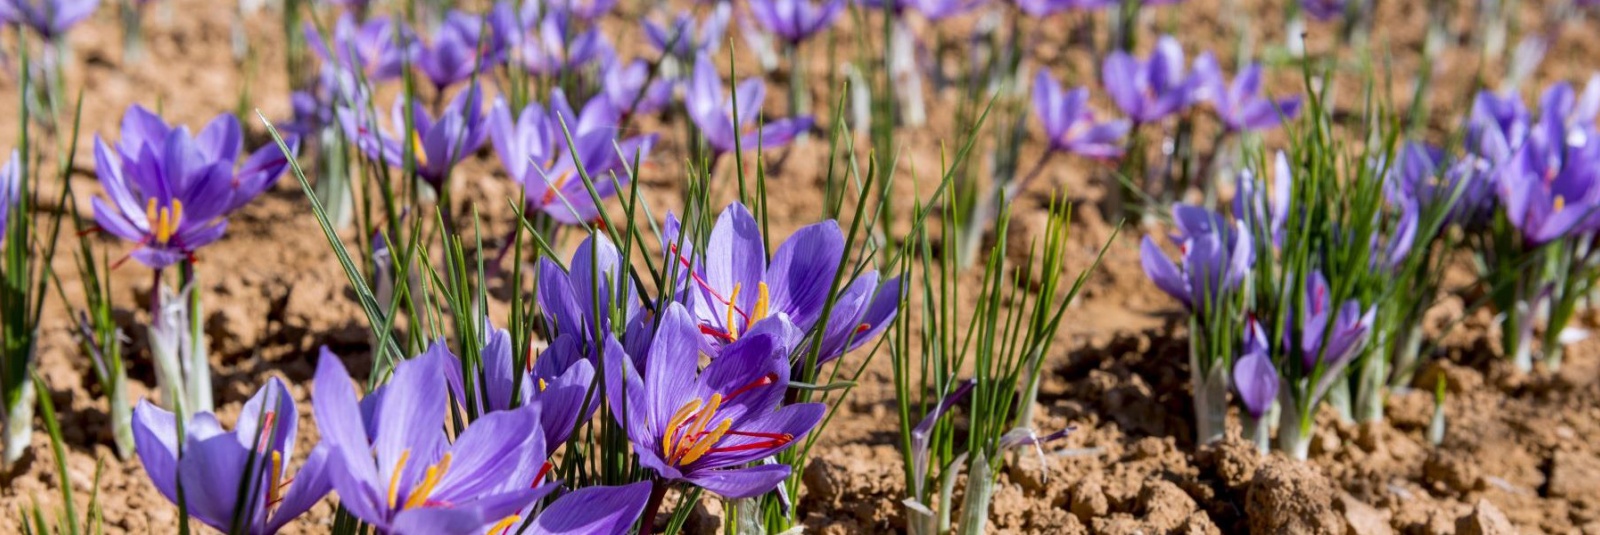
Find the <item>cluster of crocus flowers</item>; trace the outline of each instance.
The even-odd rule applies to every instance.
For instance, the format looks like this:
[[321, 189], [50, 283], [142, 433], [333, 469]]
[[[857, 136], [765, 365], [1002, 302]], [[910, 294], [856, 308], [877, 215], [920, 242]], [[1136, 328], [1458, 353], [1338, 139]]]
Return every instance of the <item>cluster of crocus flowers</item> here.
[[1123, 51], [1114, 51], [1104, 59], [1102, 67], [1102, 84], [1117, 106], [1137, 124], [1153, 123], [1185, 110], [1196, 101], [1196, 91], [1206, 79], [1205, 73], [1190, 71], [1186, 66], [1184, 51], [1178, 41], [1170, 36], [1161, 36], [1149, 58], [1141, 59]]
[[198, 134], [191, 134], [186, 126], [173, 127], [140, 106], [129, 108], [122, 121], [121, 138], [113, 150], [97, 137], [95, 144], [96, 171], [108, 199], [93, 199], [94, 219], [101, 229], [135, 244], [131, 257], [157, 270], [192, 257], [198, 249], [223, 237], [227, 216], [261, 194], [282, 175], [289, 161], [276, 145], [266, 145], [247, 157], [241, 165], [236, 161], [242, 147], [241, 126], [231, 114], [220, 115]]
[[646, 158], [657, 136], [649, 135], [619, 139], [616, 124], [622, 113], [606, 98], [592, 98], [580, 112], [575, 112], [560, 89], [552, 92], [548, 109], [532, 103], [514, 117], [504, 100], [497, 100], [488, 117], [489, 136], [509, 176], [525, 188], [527, 206], [567, 225], [594, 222], [601, 208], [596, 202], [613, 196], [631, 180], [633, 164]]
[[1300, 101], [1297, 97], [1275, 100], [1262, 95], [1263, 70], [1261, 66], [1253, 63], [1244, 67], [1230, 83], [1226, 80], [1213, 55], [1204, 54], [1195, 60], [1195, 75], [1200, 77], [1198, 99], [1208, 101], [1227, 131], [1231, 133], [1264, 130], [1276, 127], [1286, 120], [1294, 117], [1299, 111]]
[[765, 99], [766, 85], [760, 78], [749, 78], [738, 83], [731, 96], [727, 95], [716, 67], [708, 56], [702, 55], [696, 60], [692, 76], [685, 94], [685, 103], [689, 114], [715, 155], [738, 151], [781, 147], [812, 126], [812, 117], [804, 116], [772, 121], [761, 121], [761, 106]]

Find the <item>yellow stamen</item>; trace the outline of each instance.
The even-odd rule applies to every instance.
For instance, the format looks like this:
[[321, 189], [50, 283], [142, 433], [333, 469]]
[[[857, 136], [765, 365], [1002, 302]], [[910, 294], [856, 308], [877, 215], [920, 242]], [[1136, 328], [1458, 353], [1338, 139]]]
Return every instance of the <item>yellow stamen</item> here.
[[763, 319], [767, 316], [770, 303], [769, 286], [764, 282], [760, 282], [758, 288], [758, 299], [750, 316], [746, 328], [748, 330], [749, 325]]
[[720, 393], [714, 393], [711, 397], [709, 401], [696, 416], [696, 420], [689, 433], [691, 437], [703, 434], [706, 428], [709, 424], [710, 418], [715, 415], [721, 404], [723, 398]]
[[731, 419], [723, 419], [719, 425], [707, 435], [698, 440], [692, 448], [684, 455], [678, 464], [683, 465], [690, 464], [701, 458], [715, 446], [731, 427]]
[[451, 462], [451, 453], [445, 453], [439, 463], [428, 468], [425, 473], [424, 479], [409, 495], [402, 509], [409, 509], [425, 504], [429, 496], [447, 471]]
[[1557, 195], [1554, 200], [1554, 211], [1559, 212], [1564, 209], [1565, 203], [1564, 196]]
[[158, 223], [156, 229], [156, 239], [159, 244], [166, 244], [172, 235], [172, 223], [171, 218], [172, 212], [166, 208], [162, 208], [159, 214]]
[[538, 380], [538, 388], [541, 393], [547, 389], [547, 383], [545, 379], [542, 378]]
[[663, 439], [663, 456], [670, 458], [673, 453], [673, 443], [678, 430], [687, 420], [692, 415], [700, 409], [703, 400], [696, 398], [683, 406], [670, 418], [666, 428], [667, 432]]
[[412, 140], [414, 156], [419, 166], [426, 166], [428, 163], [427, 157], [422, 140], [419, 133], [413, 131]]
[[512, 515], [504, 518], [489, 528], [486, 533], [494, 535], [498, 535], [506, 532], [514, 525], [521, 520], [521, 517], [517, 515]]
[[274, 504], [278, 502], [281, 494], [280, 484], [282, 471], [282, 457], [280, 451], [274, 450], [271, 454], [271, 461], [269, 477], [269, 484], [267, 490], [267, 502], [269, 509]]
[[738, 337], [738, 328], [734, 320], [739, 295], [741, 288], [741, 284], [735, 283], [728, 301], [725, 323], [730, 340], [736, 340]]
[[387, 501], [388, 507], [393, 508], [396, 502], [400, 478], [406, 463], [409, 457], [409, 448], [402, 451], [401, 455], [392, 473], [387, 494]]
[[147, 222], [149, 222], [153, 225], [157, 217], [157, 202], [155, 198], [150, 198], [147, 202], [146, 210]]

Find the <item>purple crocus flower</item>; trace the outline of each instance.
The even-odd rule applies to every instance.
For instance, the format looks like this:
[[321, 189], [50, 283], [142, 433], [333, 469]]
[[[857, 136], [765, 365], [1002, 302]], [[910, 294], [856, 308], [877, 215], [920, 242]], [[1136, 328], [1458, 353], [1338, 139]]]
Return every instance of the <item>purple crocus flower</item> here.
[[1279, 388], [1279, 380], [1277, 372], [1270, 358], [1266, 335], [1260, 323], [1254, 318], [1249, 318], [1245, 329], [1242, 354], [1235, 364], [1233, 372], [1234, 385], [1247, 412], [1254, 418], [1260, 419], [1270, 408], [1277, 395]]
[[697, 60], [685, 97], [687, 111], [713, 150], [719, 154], [735, 151], [781, 147], [812, 126], [813, 120], [809, 115], [763, 123], [758, 120], [765, 95], [765, 83], [759, 78], [751, 77], [740, 82], [730, 97], [724, 94], [723, 86], [716, 68], [707, 55], [701, 55]]
[[[578, 69], [595, 62], [615, 55], [611, 44], [596, 27], [581, 31], [578, 27], [581, 20], [569, 11], [555, 9], [546, 11], [541, 18], [525, 18], [520, 22], [526, 30], [520, 33], [517, 45], [524, 65], [532, 75], [552, 76]], [[529, 17], [537, 13], [524, 8], [523, 17]], [[525, 5], [537, 5], [536, 1]]]
[[828, 317], [822, 316], [845, 250], [844, 235], [835, 221], [830, 220], [804, 227], [782, 242], [768, 264], [765, 243], [758, 224], [744, 205], [735, 202], [725, 209], [714, 224], [703, 258], [686, 241], [679, 250], [676, 219], [669, 217], [663, 236], [670, 260], [681, 270], [680, 293], [699, 329], [712, 345], [732, 344], [769, 318], [782, 316], [797, 329], [795, 335], [811, 333], [826, 320], [817, 361], [820, 366], [877, 337], [895, 318], [902, 288], [898, 277], [880, 284], [877, 271], [865, 271], [841, 291]]
[[1347, 0], [1300, 0], [1300, 6], [1303, 11], [1309, 14], [1312, 18], [1323, 21], [1339, 18], [1345, 16]]
[[314, 414], [330, 459], [330, 477], [345, 509], [383, 533], [483, 533], [488, 526], [509, 526], [520, 520], [518, 511], [555, 489], [556, 484], [544, 482], [546, 448], [537, 405], [490, 413], [472, 422], [451, 442], [443, 427], [450, 400], [446, 380], [450, 356], [437, 346], [423, 354], [395, 365], [391, 380], [359, 401], [348, 373], [338, 357], [324, 348], [319, 358], [313, 393]]
[[22, 179], [21, 168], [22, 161], [19, 152], [14, 149], [3, 167], [0, 167], [0, 240], [7, 236], [10, 221], [9, 217], [12, 209], [21, 201], [20, 188]]
[[1235, 216], [1241, 220], [1252, 235], [1270, 238], [1274, 244], [1280, 244], [1284, 238], [1292, 193], [1292, 169], [1285, 153], [1279, 150], [1274, 157], [1274, 177], [1269, 189], [1263, 190], [1250, 169], [1241, 170], [1232, 209]]
[[[1335, 312], [1332, 307], [1330, 288], [1327, 280], [1320, 271], [1314, 271], [1306, 278], [1305, 291], [1301, 301], [1300, 348], [1303, 367], [1307, 374], [1319, 361], [1331, 365], [1342, 362], [1360, 352], [1368, 341], [1376, 310], [1375, 306], [1363, 310], [1358, 300], [1352, 298], [1344, 302]], [[1286, 339], [1285, 344], [1294, 347]]]
[[969, 12], [982, 4], [983, 0], [857, 0], [858, 4], [864, 7], [874, 9], [886, 9], [898, 16], [908, 10], [914, 10], [930, 21], [937, 21]]
[[748, 464], [785, 450], [813, 429], [826, 410], [822, 404], [810, 403], [781, 406], [789, 380], [789, 357], [772, 333], [752, 334], [722, 348], [703, 371], [698, 367], [705, 349], [703, 337], [685, 307], [674, 302], [665, 309], [641, 374], [630, 359], [607, 360], [606, 393], [619, 422], [626, 430], [640, 463], [667, 481], [685, 481], [729, 499], [750, 498], [772, 490], [791, 473], [788, 464]]
[[1530, 128], [1524, 141], [1507, 162], [1498, 168], [1497, 193], [1511, 223], [1521, 230], [1530, 247], [1556, 240], [1573, 232], [1592, 230], [1600, 220], [1595, 213], [1600, 203], [1600, 140], [1594, 134], [1594, 116], [1600, 93], [1592, 98], [1575, 99], [1571, 87], [1563, 83], [1552, 87], [1543, 95], [1539, 121]]
[[408, 109], [411, 114], [411, 128], [408, 136], [396, 136], [374, 131], [377, 126], [374, 120], [362, 120], [363, 112], [358, 108], [342, 107], [337, 114], [347, 135], [372, 159], [386, 161], [390, 166], [404, 166], [408, 147], [415, 162], [415, 173], [437, 189], [441, 188], [455, 164], [477, 150], [488, 135], [487, 120], [481, 109], [481, 91], [475, 86], [456, 95], [436, 120], [420, 103], [411, 102], [409, 108], [404, 97], [397, 98], [391, 111], [391, 128], [405, 129]]
[[652, 482], [643, 481], [628, 485], [613, 487], [589, 487], [578, 489], [559, 498], [529, 523], [526, 531], [510, 531], [527, 535], [623, 535], [629, 532], [642, 514], [652, 491]]
[[[532, 103], [514, 119], [503, 100], [497, 100], [488, 118], [488, 129], [494, 146], [510, 176], [524, 187], [528, 208], [543, 212], [561, 223], [572, 225], [595, 221], [601, 208], [593, 201], [596, 195], [602, 200], [613, 196], [632, 179], [634, 161], [646, 158], [656, 139], [655, 134], [618, 140], [616, 126], [621, 114], [606, 98], [592, 98], [579, 113], [574, 112], [561, 89], [552, 92], [549, 110]], [[592, 184], [586, 185], [579, 172], [579, 162]]]
[[592, 22], [610, 12], [617, 5], [617, 0], [549, 0], [541, 2], [523, 2], [522, 15], [525, 20], [531, 20], [538, 17], [541, 11], [559, 11], [566, 12], [586, 22]]
[[415, 63], [438, 91], [473, 77], [477, 72], [490, 69], [504, 61], [509, 43], [506, 36], [493, 32], [489, 35], [482, 35], [483, 29], [493, 21], [483, 17], [452, 10], [434, 32], [430, 42], [417, 48]]
[[63, 36], [75, 25], [93, 13], [99, 6], [101, 0], [0, 0], [0, 20], [7, 21], [28, 27], [46, 41], [51, 41]]
[[327, 473], [328, 449], [318, 446], [297, 472], [290, 474], [289, 463], [295, 442], [298, 412], [292, 397], [282, 381], [272, 377], [243, 407], [233, 432], [226, 431], [211, 412], [198, 412], [184, 424], [183, 446], [180, 451], [177, 416], [142, 399], [133, 412], [133, 432], [137, 454], [157, 491], [176, 504], [180, 483], [188, 516], [221, 531], [271, 535], [316, 504], [331, 488]]
[[304, 28], [305, 37], [312, 50], [325, 62], [333, 64], [346, 71], [364, 73], [369, 80], [375, 82], [399, 78], [408, 55], [413, 57], [418, 47], [414, 33], [402, 24], [397, 24], [387, 17], [373, 17], [359, 23], [354, 14], [347, 12], [340, 16], [333, 25], [331, 38], [325, 38], [309, 22]]
[[627, 354], [635, 358], [641, 358], [649, 347], [651, 318], [644, 314], [640, 296], [628, 277], [628, 266], [613, 243], [602, 234], [597, 233], [582, 241], [572, 256], [567, 270], [548, 258], [541, 258], [539, 264], [539, 284], [537, 298], [549, 324], [554, 328], [557, 339], [572, 334], [589, 355], [602, 341], [594, 341], [595, 331], [612, 332], [613, 310], [621, 309], [621, 320], [625, 328], [622, 341]]
[[1428, 212], [1436, 208], [1439, 203], [1454, 203], [1448, 207], [1446, 220], [1471, 227], [1481, 224], [1487, 220], [1494, 205], [1494, 194], [1490, 174], [1478, 170], [1479, 161], [1471, 157], [1450, 163], [1442, 150], [1422, 143], [1406, 143], [1401, 149], [1397, 164], [1390, 168], [1385, 182], [1386, 195], [1391, 203], [1403, 206], [1408, 203], [1414, 204], [1417, 211]]
[[1203, 78], [1186, 72], [1184, 52], [1177, 40], [1170, 36], [1163, 36], [1158, 40], [1155, 50], [1148, 59], [1139, 59], [1123, 51], [1115, 51], [1106, 57], [1102, 66], [1103, 84], [1115, 103], [1137, 124], [1155, 122], [1187, 108], [1193, 103], [1197, 89]]
[[1081, 87], [1065, 92], [1048, 70], [1041, 70], [1036, 76], [1034, 84], [1033, 101], [1035, 112], [1044, 126], [1051, 150], [1062, 150], [1088, 157], [1104, 159], [1117, 158], [1123, 154], [1121, 143], [1132, 125], [1125, 120], [1096, 121], [1094, 114], [1087, 104], [1089, 93], [1087, 88]]
[[845, 6], [845, 0], [826, 0], [821, 4], [815, 4], [808, 0], [752, 0], [750, 8], [756, 20], [769, 31], [791, 44], [798, 44], [831, 25]]
[[699, 26], [697, 31], [695, 19], [688, 11], [680, 12], [670, 25], [663, 26], [647, 19], [642, 24], [646, 40], [653, 48], [661, 53], [686, 60], [703, 55], [713, 55], [719, 50], [731, 18], [731, 9], [729, 3], [718, 3], [704, 23]]
[[109, 201], [96, 198], [92, 201], [97, 226], [138, 246], [130, 256], [157, 270], [190, 257], [198, 248], [220, 239], [226, 228], [226, 216], [254, 199], [279, 179], [289, 161], [274, 143], [254, 151], [236, 170], [234, 164], [243, 144], [239, 122], [230, 114], [219, 115], [195, 137], [185, 126], [173, 127], [154, 114], [137, 105], [128, 109], [122, 121], [121, 138], [115, 150], [119, 157], [97, 136], [95, 144], [96, 171]]
[[1146, 274], [1158, 287], [1184, 304], [1189, 310], [1201, 313], [1222, 302], [1242, 283], [1252, 268], [1254, 259], [1253, 236], [1241, 220], [1230, 225], [1221, 215], [1196, 206], [1179, 204], [1173, 207], [1174, 219], [1180, 232], [1171, 239], [1179, 244], [1182, 251], [1182, 271], [1169, 259], [1149, 236], [1144, 237], [1141, 246], [1141, 264]]
[[[524, 369], [514, 369], [512, 338], [506, 330], [495, 328], [485, 320], [485, 328], [489, 329], [480, 353], [480, 366], [474, 370], [474, 407], [479, 415], [529, 405], [539, 406], [541, 428], [550, 454], [567, 440], [578, 422], [587, 421], [599, 403], [589, 403], [585, 412], [585, 403], [596, 369], [593, 362], [586, 358], [576, 335], [562, 335], [536, 356], [529, 358]], [[463, 362], [453, 358], [448, 380], [457, 400], [466, 400]], [[620, 345], [608, 339], [606, 359], [627, 358]]]
[[1297, 115], [1300, 105], [1300, 98], [1289, 98], [1275, 101], [1262, 95], [1262, 69], [1260, 65], [1253, 63], [1244, 68], [1230, 84], [1226, 81], [1214, 57], [1209, 54], [1202, 54], [1195, 62], [1195, 76], [1200, 79], [1199, 88], [1202, 99], [1210, 101], [1219, 118], [1229, 132], [1254, 131], [1265, 130], [1277, 127], [1284, 121]]
[[625, 116], [632, 114], [649, 114], [664, 109], [672, 100], [674, 85], [671, 81], [659, 76], [651, 79], [649, 63], [639, 58], [625, 64], [613, 57], [606, 59], [601, 70], [604, 81], [601, 85], [604, 96], [617, 110], [623, 110]]

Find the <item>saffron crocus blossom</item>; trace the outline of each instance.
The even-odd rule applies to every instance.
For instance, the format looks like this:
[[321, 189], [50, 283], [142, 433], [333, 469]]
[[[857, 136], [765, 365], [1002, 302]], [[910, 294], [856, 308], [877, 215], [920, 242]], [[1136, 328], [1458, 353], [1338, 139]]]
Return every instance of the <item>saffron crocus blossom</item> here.
[[1292, 169], [1284, 152], [1278, 151], [1274, 158], [1273, 180], [1269, 189], [1263, 190], [1250, 169], [1241, 170], [1233, 203], [1233, 211], [1253, 236], [1265, 237], [1280, 245], [1284, 237], [1292, 193]]
[[650, 114], [665, 108], [671, 101], [673, 94], [673, 84], [664, 77], [657, 76], [652, 79], [649, 63], [639, 58], [625, 64], [612, 56], [604, 61], [602, 69], [602, 90], [605, 97], [614, 108], [623, 111], [624, 115], [637, 114]]
[[97, 226], [138, 246], [130, 256], [157, 270], [190, 257], [197, 249], [220, 238], [225, 230], [227, 215], [248, 203], [276, 181], [289, 163], [275, 143], [266, 145], [250, 155], [236, 171], [235, 164], [243, 142], [239, 122], [230, 114], [219, 115], [197, 135], [191, 135], [187, 127], [173, 127], [137, 104], [128, 110], [122, 121], [121, 139], [113, 152], [98, 136], [95, 143], [96, 172], [108, 200], [93, 199], [93, 208]]
[[650, 343], [649, 330], [652, 319], [643, 310], [641, 300], [627, 273], [627, 264], [611, 241], [602, 234], [597, 233], [584, 240], [578, 247], [565, 270], [547, 258], [541, 258], [539, 266], [539, 285], [537, 298], [550, 325], [554, 326], [557, 336], [574, 335], [582, 347], [590, 351], [602, 341], [594, 341], [595, 332], [612, 332], [613, 310], [621, 309], [625, 329], [622, 341], [627, 354], [637, 359], [643, 356]]
[[295, 442], [298, 411], [286, 386], [274, 377], [245, 403], [233, 432], [225, 431], [211, 412], [198, 412], [186, 422], [180, 451], [177, 416], [142, 399], [133, 412], [133, 432], [138, 456], [157, 491], [176, 504], [180, 483], [183, 493], [188, 516], [225, 533], [272, 534], [316, 504], [330, 489], [326, 463], [328, 452], [324, 447], [316, 447], [300, 469], [291, 474], [289, 463]]
[[14, 149], [3, 167], [0, 167], [0, 240], [7, 236], [10, 220], [9, 218], [12, 208], [20, 202], [21, 168], [22, 161], [18, 151]]
[[304, 28], [305, 37], [312, 50], [324, 61], [349, 72], [363, 72], [370, 81], [376, 82], [397, 78], [401, 74], [408, 55], [413, 55], [418, 47], [414, 33], [408, 28], [385, 17], [372, 17], [359, 22], [354, 14], [348, 12], [341, 15], [333, 25], [331, 38], [326, 38], [309, 22]]
[[1246, 324], [1242, 355], [1235, 363], [1233, 373], [1234, 385], [1240, 397], [1242, 404], [1251, 417], [1259, 419], [1267, 413], [1276, 397], [1279, 389], [1279, 380], [1277, 372], [1270, 358], [1266, 335], [1259, 322], [1252, 318]]
[[1436, 208], [1441, 203], [1451, 203], [1447, 209], [1446, 221], [1458, 223], [1470, 227], [1482, 224], [1488, 219], [1494, 205], [1494, 194], [1490, 175], [1478, 166], [1481, 162], [1471, 157], [1450, 163], [1442, 150], [1422, 143], [1412, 143], [1403, 145], [1397, 163], [1390, 167], [1385, 181], [1386, 195], [1391, 203], [1402, 205], [1408, 202], [1415, 204], [1418, 211], [1427, 212]]
[[781, 406], [789, 379], [789, 356], [775, 337], [767, 332], [748, 336], [722, 349], [703, 371], [698, 368], [704, 349], [703, 338], [687, 310], [674, 302], [666, 308], [641, 373], [629, 359], [608, 360], [606, 376], [608, 401], [631, 441], [640, 463], [667, 481], [685, 481], [729, 499], [750, 498], [772, 490], [791, 473], [786, 464], [748, 464], [785, 450], [816, 427], [826, 409], [822, 404], [810, 403]]
[[1545, 91], [1541, 98], [1540, 105], [1541, 122], [1559, 122], [1564, 133], [1563, 142], [1567, 147], [1581, 147], [1587, 145], [1595, 133], [1597, 116], [1600, 116], [1600, 73], [1592, 76], [1581, 94], [1577, 93], [1570, 84], [1564, 82], [1555, 84]]
[[1195, 76], [1200, 79], [1199, 88], [1202, 98], [1210, 101], [1219, 118], [1229, 132], [1256, 131], [1274, 128], [1297, 115], [1300, 105], [1300, 98], [1289, 98], [1275, 101], [1262, 95], [1262, 66], [1254, 63], [1247, 66], [1230, 83], [1226, 81], [1213, 55], [1203, 53], [1195, 62]]
[[1558, 144], [1545, 141], [1550, 137], [1536, 133], [1527, 144], [1501, 172], [1498, 190], [1500, 203], [1505, 207], [1508, 220], [1521, 231], [1529, 246], [1535, 246], [1559, 239], [1575, 231], [1589, 229], [1595, 219], [1597, 205], [1600, 201], [1600, 149], [1600, 142], [1577, 148], [1549, 147]]
[[[436, 189], [440, 189], [455, 164], [477, 150], [488, 136], [487, 120], [481, 109], [481, 90], [475, 86], [456, 95], [436, 120], [420, 103], [411, 102], [409, 107], [405, 98], [397, 98], [391, 112], [391, 127], [402, 130], [399, 136], [375, 131], [375, 121], [361, 119], [364, 114], [360, 109], [344, 107], [339, 110], [339, 119], [347, 135], [371, 158], [398, 167], [405, 165], [408, 148], [415, 162], [415, 172]], [[406, 131], [408, 109], [411, 116], [409, 136]]]
[[1137, 123], [1152, 123], [1181, 111], [1191, 105], [1202, 77], [1186, 72], [1184, 52], [1177, 40], [1170, 36], [1163, 36], [1158, 40], [1155, 50], [1148, 59], [1139, 59], [1123, 51], [1115, 51], [1106, 57], [1102, 67], [1103, 85], [1119, 108]]
[[[1372, 328], [1376, 307], [1361, 308], [1360, 302], [1353, 298], [1346, 301], [1335, 311], [1331, 302], [1332, 298], [1328, 281], [1320, 271], [1313, 271], [1305, 280], [1305, 290], [1300, 303], [1301, 324], [1298, 349], [1301, 353], [1301, 363], [1307, 375], [1320, 362], [1330, 365], [1341, 364], [1361, 350], [1367, 342]], [[1288, 339], [1285, 344], [1294, 347]]]
[[1347, 0], [1300, 0], [1300, 5], [1301, 9], [1315, 19], [1325, 21], [1342, 17], [1346, 14], [1346, 6]]
[[1089, 95], [1088, 88], [1081, 87], [1065, 92], [1047, 69], [1043, 69], [1036, 75], [1033, 92], [1033, 101], [1035, 112], [1044, 126], [1051, 150], [1061, 150], [1093, 158], [1118, 158], [1123, 152], [1121, 142], [1130, 129], [1129, 121], [1122, 120], [1097, 121], [1087, 103]]
[[487, 70], [504, 61], [509, 43], [507, 36], [496, 32], [483, 36], [483, 31], [492, 21], [486, 18], [452, 10], [434, 32], [430, 42], [416, 49], [415, 65], [439, 91], [470, 78], [479, 71]]
[[902, 288], [898, 278], [880, 284], [877, 271], [866, 271], [841, 291], [827, 317], [823, 315], [840, 264], [844, 259], [844, 235], [835, 221], [830, 220], [804, 227], [782, 242], [768, 264], [764, 240], [757, 223], [745, 206], [734, 202], [723, 211], [713, 227], [704, 256], [699, 258], [687, 243], [679, 250], [675, 219], [669, 218], [664, 237], [664, 248], [682, 271], [695, 270], [682, 276], [683, 297], [700, 330], [714, 346], [734, 342], [768, 318], [781, 315], [802, 333], [811, 333], [826, 320], [817, 361], [820, 366], [873, 339], [887, 328], [894, 318]]
[[739, 83], [731, 96], [725, 95], [720, 77], [708, 56], [702, 54], [697, 60], [685, 97], [687, 111], [713, 150], [719, 154], [741, 150], [781, 147], [812, 126], [813, 121], [810, 115], [761, 123], [759, 119], [765, 95], [765, 83], [759, 78], [749, 78]]
[[629, 532], [642, 514], [652, 491], [652, 485], [648, 480], [624, 486], [610, 487], [589, 487], [578, 489], [559, 498], [530, 522], [526, 531], [510, 531], [529, 535], [623, 535]]
[[436, 348], [396, 365], [391, 380], [359, 401], [349, 375], [337, 356], [323, 348], [314, 381], [313, 408], [330, 460], [330, 478], [344, 508], [382, 533], [483, 533], [487, 527], [512, 525], [519, 520], [517, 512], [557, 487], [545, 482], [545, 447], [537, 406], [489, 413], [472, 422], [451, 443], [443, 427], [450, 402], [446, 380], [450, 355]]
[[938, 21], [968, 12], [982, 4], [982, 0], [857, 0], [861, 6], [874, 9], [885, 9], [897, 15], [902, 14], [908, 10], [914, 10], [930, 21]]
[[1199, 207], [1179, 203], [1174, 208], [1174, 218], [1180, 232], [1172, 238], [1181, 245], [1182, 252], [1182, 270], [1173, 264], [1149, 236], [1144, 237], [1141, 246], [1141, 264], [1146, 274], [1158, 287], [1184, 304], [1189, 310], [1201, 313], [1220, 303], [1240, 285], [1251, 270], [1254, 261], [1253, 236], [1240, 220], [1230, 225], [1222, 216]]
[[[489, 330], [480, 352], [480, 367], [474, 371], [474, 407], [479, 415], [529, 405], [538, 405], [540, 414], [540, 424], [549, 454], [565, 442], [579, 421], [587, 421], [599, 404], [590, 402], [585, 412], [585, 404], [590, 385], [595, 376], [595, 366], [583, 351], [576, 335], [562, 335], [536, 356], [532, 356], [521, 370], [514, 367], [512, 338], [506, 330], [495, 328], [485, 320], [485, 328]], [[452, 365], [448, 379], [457, 399], [466, 401], [462, 362], [452, 356]], [[613, 342], [606, 346], [608, 352], [604, 358], [627, 358], [620, 346]]]
[[29, 28], [45, 40], [50, 41], [64, 36], [72, 27], [92, 14], [99, 6], [101, 0], [0, 0], [0, 20], [12, 22]]
[[714, 55], [719, 50], [731, 18], [731, 9], [728, 3], [718, 3], [703, 24], [697, 25], [693, 16], [688, 12], [680, 12], [670, 25], [663, 26], [647, 19], [642, 24], [646, 40], [653, 48], [661, 53], [686, 60], [703, 55]]
[[798, 44], [831, 25], [845, 6], [844, 0], [826, 0], [820, 5], [807, 0], [753, 0], [750, 4], [750, 8], [756, 20], [765, 28], [778, 37], [792, 44]]
[[[554, 76], [577, 69], [614, 55], [611, 44], [597, 28], [578, 29], [580, 19], [568, 11], [557, 9], [547, 9], [543, 15], [537, 18], [525, 18], [520, 22], [526, 30], [522, 32], [518, 44], [521, 60], [530, 73], [545, 76]], [[537, 13], [524, 8], [523, 16], [528, 17]], [[536, 1], [524, 5], [538, 5]]]
[[[646, 158], [656, 139], [655, 134], [618, 140], [616, 136], [620, 113], [606, 98], [592, 98], [581, 113], [574, 112], [560, 89], [552, 92], [549, 110], [532, 103], [513, 120], [509, 108], [498, 98], [487, 123], [491, 139], [509, 175], [524, 186], [528, 208], [543, 212], [561, 223], [572, 225], [593, 221], [598, 217], [600, 208], [595, 202], [596, 195], [602, 200], [613, 196], [632, 179], [632, 163]], [[592, 184], [585, 184], [579, 171], [579, 163]]]

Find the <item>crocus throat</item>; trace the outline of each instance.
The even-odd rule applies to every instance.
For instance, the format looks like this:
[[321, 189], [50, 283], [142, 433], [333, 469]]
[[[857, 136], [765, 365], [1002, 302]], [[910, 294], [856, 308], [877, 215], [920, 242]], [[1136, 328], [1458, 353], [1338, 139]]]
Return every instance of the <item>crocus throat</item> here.
[[182, 220], [183, 214], [183, 206], [180, 199], [172, 199], [169, 206], [159, 207], [157, 199], [151, 198], [147, 201], [146, 214], [149, 229], [153, 234], [156, 244], [161, 245], [167, 244], [175, 234]]
[[[698, 398], [693, 399], [683, 405], [669, 420], [662, 444], [662, 452], [667, 464], [675, 466], [687, 466], [709, 454], [775, 448], [791, 443], [795, 437], [787, 433], [768, 433], [731, 430], [732, 422], [730, 418], [723, 418], [714, 428], [708, 429], [710, 422], [724, 403], [758, 387], [773, 384], [777, 378], [775, 374], [767, 374], [749, 384], [734, 390], [726, 398], [720, 393], [713, 393], [709, 401]], [[748, 443], [720, 448], [715, 446], [726, 436], [741, 436], [764, 439]]]
[[[431, 466], [426, 469], [423, 480], [409, 492], [406, 500], [399, 510], [404, 510], [430, 504], [429, 498], [442, 478], [448, 470], [452, 457], [447, 451], [438, 463]], [[403, 451], [392, 473], [387, 495], [387, 503], [390, 508], [394, 508], [397, 502], [400, 478], [410, 454], [408, 449]]]
[[547, 206], [555, 201], [559, 190], [565, 187], [565, 186], [570, 179], [573, 173], [569, 170], [564, 172], [557, 177], [555, 181], [551, 183], [544, 193], [540, 201], [540, 206]]

